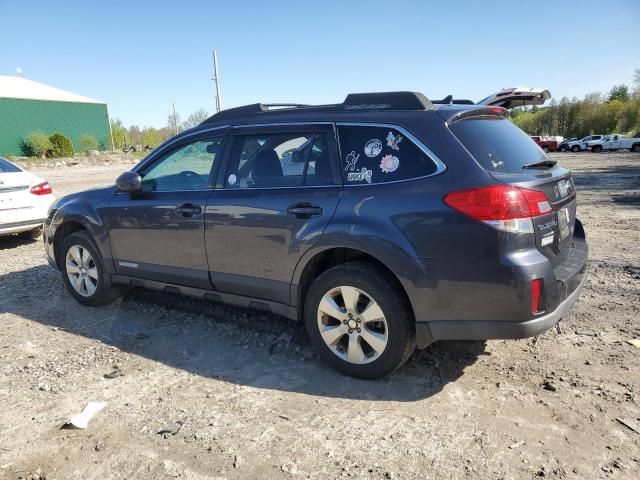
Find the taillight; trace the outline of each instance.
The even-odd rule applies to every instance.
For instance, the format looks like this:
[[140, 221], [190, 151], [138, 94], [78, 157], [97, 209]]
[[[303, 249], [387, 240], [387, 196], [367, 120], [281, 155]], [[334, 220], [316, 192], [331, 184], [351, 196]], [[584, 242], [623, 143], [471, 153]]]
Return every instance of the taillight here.
[[35, 185], [31, 187], [30, 192], [31, 193], [35, 195], [45, 195], [52, 194], [52, 189], [50, 185], [47, 181], [43, 182]]
[[533, 233], [533, 224], [531, 218], [552, 212], [552, 208], [547, 197], [543, 192], [504, 185], [496, 185], [452, 192], [448, 193], [444, 198], [445, 204], [454, 209], [476, 220], [481, 221], [502, 230], [521, 233]]
[[535, 314], [542, 312], [541, 302], [542, 288], [542, 279], [534, 279], [531, 283], [531, 312]]

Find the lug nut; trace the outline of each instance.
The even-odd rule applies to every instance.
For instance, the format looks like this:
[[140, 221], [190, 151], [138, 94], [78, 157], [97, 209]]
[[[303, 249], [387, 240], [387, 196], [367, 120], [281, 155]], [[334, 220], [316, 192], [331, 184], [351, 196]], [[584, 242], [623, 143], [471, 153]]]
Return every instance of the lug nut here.
[[361, 333], [361, 328], [357, 328], [357, 332], [360, 333]]
[[353, 333], [353, 329], [349, 328], [348, 331], [349, 334], [352, 334]]
[[345, 324], [345, 325], [349, 322], [346, 320], [347, 319], [343, 320], [343, 324]]
[[356, 319], [357, 323], [361, 323], [361, 319], [359, 318]]

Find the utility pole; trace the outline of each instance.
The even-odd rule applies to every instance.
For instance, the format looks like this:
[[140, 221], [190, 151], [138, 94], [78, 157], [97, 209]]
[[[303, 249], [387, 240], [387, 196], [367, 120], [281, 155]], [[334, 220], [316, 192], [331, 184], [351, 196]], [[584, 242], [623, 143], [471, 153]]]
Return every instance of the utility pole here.
[[178, 131], [178, 124], [175, 107], [175, 103], [176, 102], [172, 103], [173, 111], [173, 115], [175, 128], [175, 132], [176, 136], [179, 132]]
[[215, 48], [213, 51], [213, 66], [214, 76], [212, 80], [215, 82], [216, 96], [216, 112], [220, 112], [221, 108], [221, 100], [220, 91], [219, 78], [217, 62], [217, 54]]

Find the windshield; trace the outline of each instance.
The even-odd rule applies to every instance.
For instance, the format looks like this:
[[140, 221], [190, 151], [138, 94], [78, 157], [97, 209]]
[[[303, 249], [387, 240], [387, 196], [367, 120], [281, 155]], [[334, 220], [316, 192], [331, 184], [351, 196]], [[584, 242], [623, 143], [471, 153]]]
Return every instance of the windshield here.
[[510, 120], [503, 117], [483, 116], [463, 119], [450, 125], [451, 130], [477, 161], [486, 170], [493, 173], [521, 173], [525, 165], [541, 162], [548, 160], [544, 152], [519, 128], [513, 124]]
[[22, 171], [16, 166], [11, 163], [7, 160], [1, 157], [0, 158], [0, 173], [14, 173]]

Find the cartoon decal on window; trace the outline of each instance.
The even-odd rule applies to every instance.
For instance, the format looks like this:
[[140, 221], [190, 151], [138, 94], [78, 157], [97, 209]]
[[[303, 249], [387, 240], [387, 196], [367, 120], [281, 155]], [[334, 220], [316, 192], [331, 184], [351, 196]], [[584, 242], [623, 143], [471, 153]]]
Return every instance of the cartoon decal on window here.
[[387, 142], [387, 146], [391, 147], [391, 149], [395, 150], [399, 150], [399, 144], [402, 140], [404, 138], [400, 135], [395, 135], [390, 130], [386, 138]]
[[352, 172], [348, 173], [347, 178], [347, 182], [365, 181], [370, 184], [372, 180], [373, 171], [368, 169], [364, 167], [358, 172]]
[[378, 139], [371, 139], [365, 144], [364, 151], [365, 155], [370, 158], [374, 158], [378, 156], [382, 151], [383, 147], [382, 142]]
[[380, 168], [383, 173], [390, 173], [395, 172], [398, 168], [400, 164], [399, 159], [395, 156], [389, 155], [385, 155], [381, 160], [380, 164]]
[[356, 165], [360, 156], [360, 154], [356, 154], [356, 153], [357, 152], [353, 151], [347, 155], [345, 159], [346, 167], [345, 166], [345, 171], [354, 171], [356, 167]]

